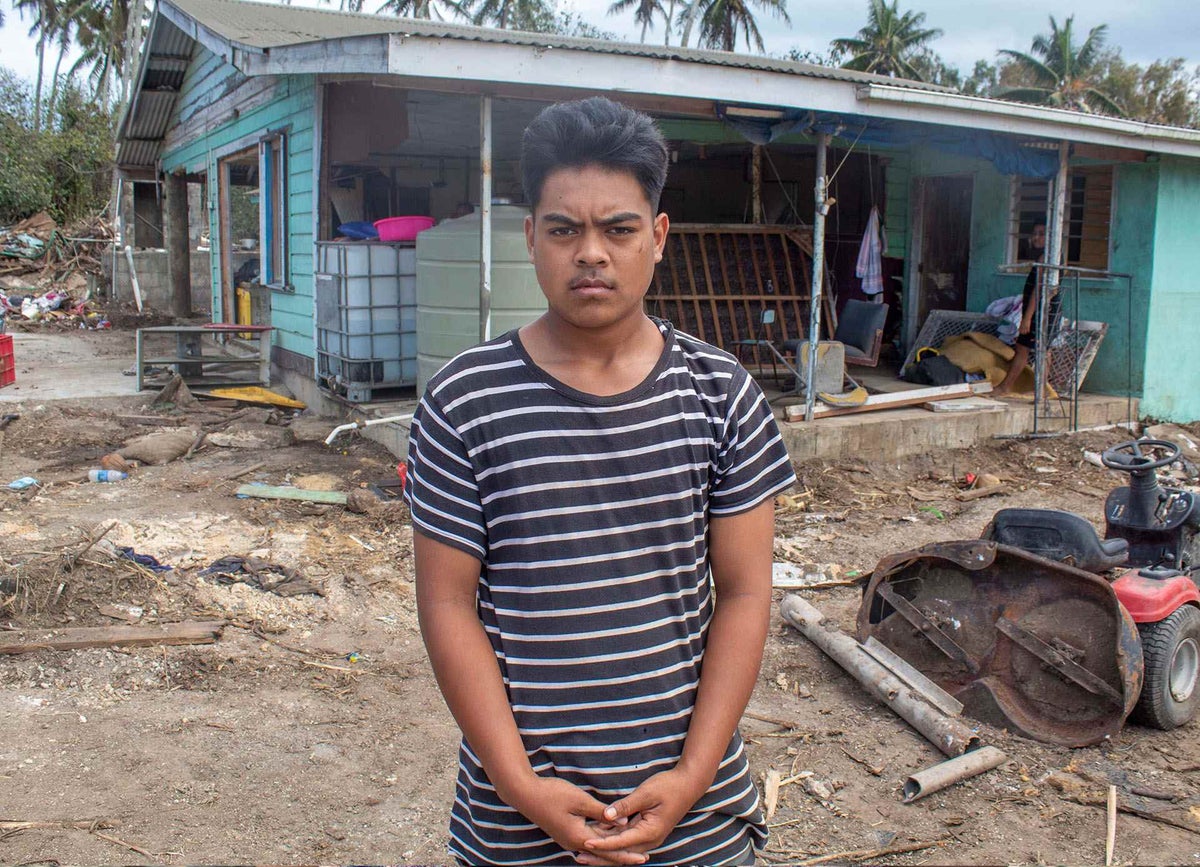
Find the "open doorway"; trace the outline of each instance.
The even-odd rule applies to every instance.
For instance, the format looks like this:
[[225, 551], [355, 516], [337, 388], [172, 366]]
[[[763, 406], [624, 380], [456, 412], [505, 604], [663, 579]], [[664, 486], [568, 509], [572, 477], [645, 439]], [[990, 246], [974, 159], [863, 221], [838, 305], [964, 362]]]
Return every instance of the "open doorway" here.
[[257, 148], [249, 148], [220, 160], [218, 164], [218, 191], [219, 217], [218, 236], [214, 244], [219, 258], [221, 313], [221, 322], [236, 322], [235, 290], [239, 280], [239, 275], [259, 267], [260, 215], [259, 157]]
[[917, 179], [914, 249], [915, 296], [909, 299], [909, 315], [905, 317], [906, 342], [911, 343], [931, 310], [966, 310], [973, 190], [973, 178], [969, 176], [931, 176]]

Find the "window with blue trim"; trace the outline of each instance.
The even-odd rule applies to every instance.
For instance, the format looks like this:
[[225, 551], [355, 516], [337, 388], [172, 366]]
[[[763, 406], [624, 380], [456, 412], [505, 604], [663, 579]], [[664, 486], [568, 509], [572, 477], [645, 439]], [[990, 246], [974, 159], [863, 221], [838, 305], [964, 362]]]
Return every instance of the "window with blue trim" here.
[[260, 282], [273, 288], [282, 289], [289, 285], [288, 272], [287, 230], [288, 220], [286, 170], [286, 142], [284, 134], [280, 133], [263, 138], [259, 143], [259, 178], [261, 274]]

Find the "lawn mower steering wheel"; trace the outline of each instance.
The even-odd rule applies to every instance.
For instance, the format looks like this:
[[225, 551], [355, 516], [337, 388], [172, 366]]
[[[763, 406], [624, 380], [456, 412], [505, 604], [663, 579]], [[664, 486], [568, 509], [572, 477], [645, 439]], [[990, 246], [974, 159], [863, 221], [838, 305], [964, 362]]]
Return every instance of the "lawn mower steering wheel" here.
[[[1104, 450], [1100, 457], [1104, 466], [1110, 469], [1127, 472], [1158, 469], [1169, 465], [1180, 457], [1182, 451], [1178, 445], [1170, 441], [1154, 439], [1142, 439], [1124, 442]], [[1161, 450], [1167, 454], [1163, 457], [1154, 460], [1152, 453]], [[1145, 454], [1142, 450], [1147, 450], [1151, 454]]]

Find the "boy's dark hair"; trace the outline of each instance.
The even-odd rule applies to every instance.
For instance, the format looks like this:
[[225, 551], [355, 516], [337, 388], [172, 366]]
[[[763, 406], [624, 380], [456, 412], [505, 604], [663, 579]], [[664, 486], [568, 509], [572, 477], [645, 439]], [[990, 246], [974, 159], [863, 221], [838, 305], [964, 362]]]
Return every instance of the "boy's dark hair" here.
[[533, 208], [538, 206], [546, 177], [555, 170], [566, 167], [579, 168], [589, 165], [631, 173], [642, 188], [655, 213], [667, 175], [668, 149], [661, 132], [648, 116], [603, 97], [593, 97], [588, 99], [551, 105], [539, 113], [523, 134], [521, 168], [525, 193]]

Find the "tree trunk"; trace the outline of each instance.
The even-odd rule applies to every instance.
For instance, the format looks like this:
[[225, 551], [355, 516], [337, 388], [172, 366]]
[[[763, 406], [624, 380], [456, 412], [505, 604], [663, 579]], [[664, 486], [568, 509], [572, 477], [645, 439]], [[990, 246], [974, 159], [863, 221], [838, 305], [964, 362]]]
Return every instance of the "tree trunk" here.
[[67, 50], [67, 44], [61, 40], [59, 43], [59, 53], [55, 64], [50, 97], [46, 110], [47, 122], [48, 129], [53, 124], [54, 114], [58, 92], [60, 68], [65, 54]]
[[36, 51], [38, 61], [35, 91], [34, 120], [34, 131], [38, 132], [41, 128], [41, 99], [44, 73], [44, 57], [45, 31], [43, 30], [39, 35]]
[[645, 43], [649, 22], [645, 20], [643, 23], [640, 41], [643, 45]]
[[675, 0], [670, 0], [668, 8], [664, 30], [665, 30], [664, 46], [669, 46], [674, 18]]

